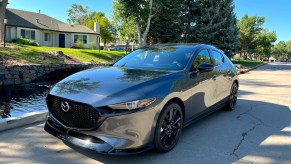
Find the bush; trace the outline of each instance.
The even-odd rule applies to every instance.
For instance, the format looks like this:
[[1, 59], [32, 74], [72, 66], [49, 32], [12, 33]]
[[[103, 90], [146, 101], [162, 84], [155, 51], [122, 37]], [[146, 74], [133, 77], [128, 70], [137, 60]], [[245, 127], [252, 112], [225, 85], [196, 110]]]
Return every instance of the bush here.
[[80, 49], [84, 49], [84, 44], [82, 40], [78, 40], [76, 44], [76, 48]]
[[89, 45], [90, 49], [97, 49], [97, 47], [96, 43], [92, 42], [91, 41]]
[[20, 38], [12, 40], [12, 43], [20, 44], [24, 45], [35, 46], [39, 46], [39, 44], [35, 41], [29, 39], [23, 38]]

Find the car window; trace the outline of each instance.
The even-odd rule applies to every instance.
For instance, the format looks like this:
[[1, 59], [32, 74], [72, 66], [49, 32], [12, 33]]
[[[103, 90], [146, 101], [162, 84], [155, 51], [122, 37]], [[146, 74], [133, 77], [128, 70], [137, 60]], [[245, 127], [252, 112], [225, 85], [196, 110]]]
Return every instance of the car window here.
[[212, 63], [213, 64], [216, 66], [218, 66], [222, 64], [223, 62], [223, 56], [221, 55], [222, 54], [216, 51], [211, 50], [211, 55], [212, 59], [211, 57]]
[[185, 68], [192, 56], [193, 52], [194, 51], [192, 47], [180, 46], [162, 46], [158, 47], [148, 47], [136, 50], [123, 58], [116, 63], [113, 65], [117, 67], [138, 68], [146, 69], [165, 70], [181, 70]]
[[193, 65], [191, 69], [191, 71], [193, 71], [198, 70], [199, 65], [203, 63], [211, 63], [210, 55], [208, 51], [209, 50], [204, 50], [200, 51], [193, 63]]

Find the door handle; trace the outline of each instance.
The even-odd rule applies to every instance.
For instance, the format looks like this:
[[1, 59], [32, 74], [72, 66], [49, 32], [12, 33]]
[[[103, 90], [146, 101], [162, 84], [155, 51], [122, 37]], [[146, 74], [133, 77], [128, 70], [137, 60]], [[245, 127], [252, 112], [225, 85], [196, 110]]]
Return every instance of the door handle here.
[[216, 75], [212, 77], [212, 80], [216, 81], [217, 80], [217, 76]]

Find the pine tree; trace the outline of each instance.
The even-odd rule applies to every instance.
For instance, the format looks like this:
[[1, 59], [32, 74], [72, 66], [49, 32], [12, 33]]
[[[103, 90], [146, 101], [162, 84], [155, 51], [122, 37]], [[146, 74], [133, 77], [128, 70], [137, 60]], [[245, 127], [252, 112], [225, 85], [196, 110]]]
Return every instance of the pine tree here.
[[154, 15], [152, 19], [151, 26], [148, 36], [149, 43], [153, 44], [160, 43], [167, 43], [180, 42], [181, 40], [181, 35], [183, 32], [183, 25], [182, 27], [183, 22], [181, 14], [182, 7], [181, 2], [180, 0], [156, 0], [154, 4]]
[[238, 43], [238, 36], [237, 38], [238, 29], [236, 25], [236, 17], [234, 13], [234, 5], [233, 0], [198, 0], [193, 3], [192, 2], [188, 16], [189, 31], [186, 31], [188, 37], [187, 42], [196, 42], [214, 45], [215, 46], [224, 51], [227, 55], [232, 56], [236, 51]]

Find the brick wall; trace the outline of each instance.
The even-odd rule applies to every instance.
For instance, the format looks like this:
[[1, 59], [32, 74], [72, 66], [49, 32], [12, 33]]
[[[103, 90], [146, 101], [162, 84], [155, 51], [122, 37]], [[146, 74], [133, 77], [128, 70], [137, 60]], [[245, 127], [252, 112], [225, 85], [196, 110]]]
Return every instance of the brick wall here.
[[14, 85], [25, 84], [35, 82], [57, 81], [62, 79], [72, 74], [82, 70], [87, 69], [98, 66], [99, 65], [93, 64], [84, 65], [76, 64], [65, 64], [63, 65], [42, 65], [20, 66], [0, 66], [0, 86], [9, 85]]

